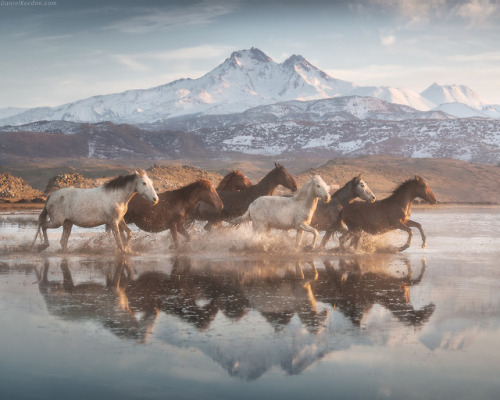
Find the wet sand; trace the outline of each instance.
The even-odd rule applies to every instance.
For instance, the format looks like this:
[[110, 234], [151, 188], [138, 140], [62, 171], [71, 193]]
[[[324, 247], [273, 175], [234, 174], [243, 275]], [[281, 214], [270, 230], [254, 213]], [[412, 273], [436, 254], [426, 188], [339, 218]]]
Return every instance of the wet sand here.
[[387, 251], [405, 242], [405, 233], [392, 233], [366, 242], [360, 254], [339, 254], [332, 250], [336, 242], [320, 253], [294, 252], [294, 233], [256, 237], [250, 228], [227, 229], [208, 235], [198, 226], [192, 227], [193, 242], [174, 253], [168, 233], [148, 234], [136, 230], [132, 246], [135, 254], [123, 256], [116, 255], [112, 239], [102, 227], [89, 230], [75, 229], [70, 238], [68, 254], [59, 253], [60, 231], [50, 231], [51, 246], [42, 254], [30, 249], [38, 211], [0, 213], [0, 306], [4, 322], [0, 331], [2, 398], [102, 398], [243, 399], [292, 398], [419, 398], [494, 399], [500, 396], [499, 370], [500, 324], [500, 206], [416, 208], [411, 218], [421, 223], [428, 237], [428, 247], [422, 250], [417, 230], [410, 248], [401, 254]]

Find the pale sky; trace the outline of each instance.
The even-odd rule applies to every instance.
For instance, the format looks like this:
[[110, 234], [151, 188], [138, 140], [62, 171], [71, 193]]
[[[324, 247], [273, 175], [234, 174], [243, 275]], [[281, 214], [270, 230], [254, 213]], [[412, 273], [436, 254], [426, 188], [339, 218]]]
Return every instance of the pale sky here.
[[361, 0], [357, 1], [297, 0], [165, 0], [52, 0], [57, 4], [49, 6], [50, 0], [1, 0], [0, 7], [0, 107], [17, 107], [55, 106], [96, 95], [121, 92], [130, 89], [143, 89], [165, 84], [180, 78], [199, 78], [220, 64], [234, 51], [257, 47], [278, 63], [293, 54], [301, 55], [331, 76], [365, 86], [389, 86], [410, 89], [420, 93], [433, 83], [467, 85], [489, 103], [500, 104], [500, 0]]

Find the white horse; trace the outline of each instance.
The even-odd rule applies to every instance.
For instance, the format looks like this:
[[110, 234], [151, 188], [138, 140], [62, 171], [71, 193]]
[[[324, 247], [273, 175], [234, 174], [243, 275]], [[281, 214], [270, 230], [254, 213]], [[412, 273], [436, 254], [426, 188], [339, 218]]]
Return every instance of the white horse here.
[[330, 200], [329, 188], [319, 175], [314, 175], [303, 187], [297, 194], [291, 197], [265, 196], [258, 198], [251, 203], [246, 213], [242, 216], [232, 221], [236, 225], [246, 221], [252, 221], [254, 229], [260, 230], [274, 228], [284, 230], [297, 229], [296, 244], [296, 248], [299, 248], [303, 233], [303, 231], [311, 232], [314, 236], [312, 244], [312, 248], [314, 248], [318, 237], [318, 231], [309, 225], [316, 209], [318, 201], [320, 198], [327, 204]]
[[[49, 245], [46, 229], [63, 227], [63, 233], [60, 241], [63, 251], [66, 251], [68, 239], [73, 225], [88, 228], [106, 224], [112, 231], [119, 248], [123, 253], [132, 235], [131, 231], [122, 219], [128, 208], [128, 203], [133, 196], [138, 193], [153, 204], [158, 203], [158, 197], [154, 189], [151, 179], [147, 176], [146, 172], [141, 170], [126, 176], [120, 176], [98, 187], [89, 189], [77, 188], [62, 188], [50, 194], [39, 217], [37, 232], [32, 247], [42, 229], [44, 242], [39, 246], [39, 251], [46, 249]], [[125, 240], [124, 232], [127, 232], [128, 236], [125, 247], [121, 239]]]

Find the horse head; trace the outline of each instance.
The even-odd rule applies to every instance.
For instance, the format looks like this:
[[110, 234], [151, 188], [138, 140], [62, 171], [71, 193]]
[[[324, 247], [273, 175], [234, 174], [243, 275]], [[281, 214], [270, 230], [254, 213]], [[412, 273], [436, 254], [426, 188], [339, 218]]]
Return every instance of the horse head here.
[[423, 178], [419, 176], [415, 176], [414, 180], [416, 183], [416, 196], [419, 197], [424, 200], [431, 204], [433, 204], [437, 203], [437, 200], [434, 194], [428, 185], [424, 180]]
[[358, 176], [353, 179], [354, 190], [354, 194], [361, 199], [365, 201], [374, 202], [376, 199], [376, 197], [368, 186], [361, 178], [361, 174], [358, 175]]
[[216, 190], [211, 184], [208, 180], [200, 179], [199, 178], [198, 183], [200, 185], [201, 189], [200, 199], [205, 202], [211, 205], [215, 208], [220, 212], [223, 208], [223, 203], [218, 194]]
[[159, 199], [154, 188], [153, 183], [144, 170], [140, 170], [135, 172], [136, 180], [136, 189], [137, 193], [150, 202], [154, 205], [158, 204]]
[[278, 183], [286, 188], [287, 188], [293, 192], [295, 192], [298, 190], [298, 186], [296, 181], [283, 166], [278, 163], [275, 163], [275, 170], [278, 181]]
[[326, 203], [330, 203], [331, 197], [329, 191], [329, 187], [323, 180], [320, 176], [321, 175], [314, 175], [311, 179], [311, 185], [314, 195], [322, 200]]
[[253, 186], [253, 184], [241, 171], [237, 170], [233, 170], [224, 177], [215, 190], [222, 191], [238, 191], [247, 189], [249, 187]]

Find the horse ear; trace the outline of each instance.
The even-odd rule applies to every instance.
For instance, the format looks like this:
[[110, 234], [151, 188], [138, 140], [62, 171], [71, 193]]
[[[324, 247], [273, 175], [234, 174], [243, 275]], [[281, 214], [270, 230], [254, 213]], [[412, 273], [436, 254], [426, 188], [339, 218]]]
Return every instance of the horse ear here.
[[275, 166], [276, 168], [280, 168], [281, 167], [280, 164], [275, 162]]
[[357, 177], [357, 181], [360, 182], [361, 180], [361, 172]]

